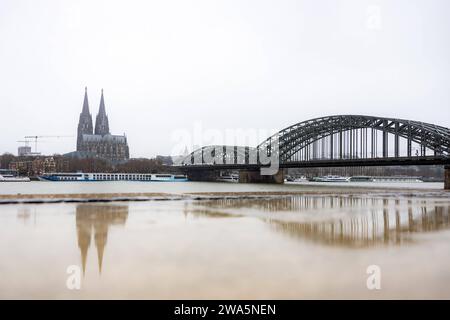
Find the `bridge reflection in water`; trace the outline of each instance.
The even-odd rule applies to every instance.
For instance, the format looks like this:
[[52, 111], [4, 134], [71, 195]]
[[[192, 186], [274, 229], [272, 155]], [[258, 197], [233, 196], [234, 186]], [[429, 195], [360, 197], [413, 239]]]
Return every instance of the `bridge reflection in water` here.
[[99, 205], [95, 204], [81, 204], [76, 207], [76, 224], [78, 243], [81, 255], [83, 274], [86, 272], [86, 268], [88, 252], [93, 236], [97, 253], [99, 274], [102, 270], [103, 258], [105, 248], [107, 241], [109, 227], [115, 225], [125, 225], [128, 215], [128, 205], [109, 205], [103, 204]]
[[224, 199], [208, 201], [207, 205], [203, 202], [194, 203], [186, 209], [186, 213], [198, 216], [219, 217], [230, 217], [257, 216], [277, 231], [295, 238], [332, 246], [340, 246], [350, 248], [365, 248], [379, 246], [409, 244], [419, 240], [413, 235], [447, 229], [450, 229], [450, 202], [445, 199], [405, 199], [362, 196], [355, 197], [343, 196], [320, 196], [298, 195], [279, 198], [253, 199]]

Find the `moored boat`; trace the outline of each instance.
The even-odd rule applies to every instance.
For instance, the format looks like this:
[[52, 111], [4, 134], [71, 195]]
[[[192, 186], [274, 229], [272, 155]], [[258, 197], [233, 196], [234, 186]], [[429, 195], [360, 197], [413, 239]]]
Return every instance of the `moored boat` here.
[[326, 175], [328, 176], [316, 177], [313, 178], [309, 181], [318, 182], [349, 182], [350, 178], [348, 177], [339, 176], [333, 175]]
[[30, 179], [27, 177], [21, 177], [8, 174], [4, 174], [6, 175], [0, 175], [0, 182], [30, 182]]
[[374, 182], [374, 181], [373, 177], [369, 176], [352, 176], [350, 179], [351, 182]]
[[307, 182], [308, 180], [305, 176], [295, 177], [290, 176], [286, 176], [285, 181], [286, 182]]
[[86, 182], [93, 181], [91, 182], [108, 181], [141, 181], [148, 182], [152, 181], [159, 182], [181, 182], [188, 181], [188, 177], [184, 175], [164, 174], [152, 174], [130, 173], [88, 173], [78, 172], [76, 173], [52, 173], [39, 176], [38, 177], [40, 181], [50, 181], [59, 182], [63, 181], [68, 182]]
[[423, 182], [423, 181], [422, 177], [412, 176], [352, 176], [350, 179], [351, 182], [397, 182], [414, 183], [419, 182], [417, 183]]
[[217, 178], [216, 181], [221, 182], [239, 182], [239, 175], [235, 174], [230, 174], [232, 175], [222, 175]]

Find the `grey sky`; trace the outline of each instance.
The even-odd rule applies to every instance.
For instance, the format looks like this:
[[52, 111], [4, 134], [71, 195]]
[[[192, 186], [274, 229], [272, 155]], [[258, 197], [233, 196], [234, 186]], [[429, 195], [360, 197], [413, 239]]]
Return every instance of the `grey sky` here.
[[281, 129], [296, 122], [319, 116], [351, 113], [398, 117], [424, 121], [450, 127], [450, 36], [449, 1], [401, 0], [377, 1], [354, 0], [340, 1], [259, 0], [251, 1], [185, 1], [72, 1], [0, 0], [0, 91], [1, 129], [0, 152], [15, 152], [24, 135], [74, 135], [71, 139], [46, 139], [39, 147], [43, 153], [69, 152], [75, 149], [78, 117], [82, 106], [84, 87], [88, 87], [90, 107], [94, 118], [98, 110], [100, 91], [104, 87], [105, 101], [112, 133], [127, 133], [132, 157], [171, 153], [174, 143], [171, 133], [178, 129], [192, 130], [196, 122], [206, 129]]

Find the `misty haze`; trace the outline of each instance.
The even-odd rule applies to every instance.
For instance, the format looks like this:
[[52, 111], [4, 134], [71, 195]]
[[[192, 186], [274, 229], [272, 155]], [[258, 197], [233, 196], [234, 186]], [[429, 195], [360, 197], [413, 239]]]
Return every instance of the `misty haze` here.
[[[144, 313], [154, 319], [215, 318], [221, 314], [279, 318], [306, 310], [299, 300], [450, 299], [450, 18], [449, 0], [169, 0], [165, 1], [65, 0], [0, 0], [0, 300], [108, 300], [147, 299]], [[116, 306], [102, 308], [102, 318], [109, 309], [118, 317], [135, 309]], [[409, 318], [403, 311], [417, 312], [417, 304], [402, 309], [402, 317]], [[316, 312], [337, 309], [313, 306]], [[84, 306], [69, 312], [85, 312]]]

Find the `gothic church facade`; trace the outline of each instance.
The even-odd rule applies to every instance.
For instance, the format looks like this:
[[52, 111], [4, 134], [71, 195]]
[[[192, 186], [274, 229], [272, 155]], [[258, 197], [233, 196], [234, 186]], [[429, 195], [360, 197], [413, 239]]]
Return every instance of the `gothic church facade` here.
[[109, 128], [109, 121], [106, 112], [103, 93], [103, 88], [102, 90], [99, 110], [97, 116], [96, 115], [95, 127], [93, 127], [92, 117], [90, 113], [87, 92], [87, 87], [85, 91], [83, 106], [79, 119], [77, 135], [77, 143], [76, 156], [81, 157], [93, 157], [105, 159], [114, 162], [122, 162], [129, 159], [129, 149], [126, 136], [124, 135], [111, 135]]

